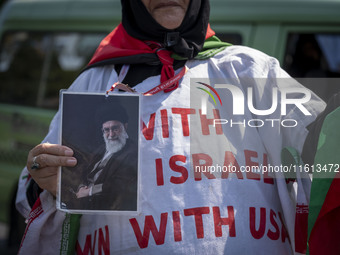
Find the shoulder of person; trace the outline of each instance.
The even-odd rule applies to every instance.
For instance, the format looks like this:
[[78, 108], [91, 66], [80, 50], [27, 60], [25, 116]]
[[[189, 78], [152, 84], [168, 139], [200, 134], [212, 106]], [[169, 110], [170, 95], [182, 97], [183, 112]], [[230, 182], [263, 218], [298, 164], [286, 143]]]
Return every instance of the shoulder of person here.
[[235, 70], [238, 74], [250, 75], [253, 77], [268, 77], [272, 76], [289, 77], [288, 74], [281, 69], [279, 61], [275, 58], [268, 55], [267, 54], [256, 49], [245, 46], [236, 45], [227, 47], [222, 51], [215, 55], [212, 59], [216, 64], [222, 67], [227, 69], [231, 68]]
[[234, 45], [226, 47], [223, 51], [222, 51], [217, 54], [216, 53], [216, 57], [224, 59], [238, 59], [246, 61], [250, 61], [255, 63], [263, 61], [267, 62], [268, 61], [277, 61], [276, 59], [259, 50], [245, 46], [239, 45]]
[[82, 71], [72, 84], [69, 89], [69, 91], [85, 91], [94, 92], [105, 91], [110, 88], [108, 88], [108, 81], [111, 81], [112, 85], [118, 78], [118, 76], [114, 68], [114, 65], [103, 65], [105, 66], [93, 67]]

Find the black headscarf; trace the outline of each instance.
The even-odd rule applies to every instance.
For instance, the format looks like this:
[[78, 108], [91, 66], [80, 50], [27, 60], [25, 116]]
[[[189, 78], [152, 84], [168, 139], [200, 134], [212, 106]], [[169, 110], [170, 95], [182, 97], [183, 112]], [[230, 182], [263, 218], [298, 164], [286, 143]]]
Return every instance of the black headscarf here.
[[121, 0], [122, 8], [122, 22], [123, 26], [129, 35], [140, 40], [146, 41], [144, 40], [156, 41], [164, 44], [165, 47], [171, 51], [183, 57], [190, 59], [194, 58], [201, 50], [204, 43], [209, 20], [210, 9], [209, 0], [191, 0], [188, 7], [186, 14], [181, 25], [177, 28], [172, 30], [164, 28], [153, 18], [144, 5], [141, 0]]

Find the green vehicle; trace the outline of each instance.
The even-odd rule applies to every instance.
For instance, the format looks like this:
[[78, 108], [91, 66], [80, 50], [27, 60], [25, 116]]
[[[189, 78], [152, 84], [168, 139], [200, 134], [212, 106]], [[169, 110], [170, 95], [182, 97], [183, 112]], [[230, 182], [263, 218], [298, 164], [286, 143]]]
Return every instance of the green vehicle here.
[[[86, 65], [100, 41], [121, 21], [120, 0], [12, 0], [2, 7], [0, 18], [0, 205], [0, 221], [9, 223], [11, 218], [16, 223], [18, 217], [11, 208], [19, 175], [26, 162], [28, 151], [40, 142], [48, 131], [48, 126], [58, 107], [60, 90], [68, 87]], [[222, 40], [255, 48], [277, 58], [285, 70], [295, 77], [340, 77], [340, 0], [211, 0], [211, 16], [210, 23], [212, 28]], [[313, 88], [325, 101], [340, 88], [324, 87]], [[17, 233], [16, 226], [11, 225], [12, 233]]]

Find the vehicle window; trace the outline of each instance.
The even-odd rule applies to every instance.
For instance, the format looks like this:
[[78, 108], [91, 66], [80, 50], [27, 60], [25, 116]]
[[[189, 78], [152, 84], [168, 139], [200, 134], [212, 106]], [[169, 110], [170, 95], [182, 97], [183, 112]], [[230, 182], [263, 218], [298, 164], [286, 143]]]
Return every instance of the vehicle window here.
[[299, 33], [291, 33], [288, 37], [283, 67], [292, 77], [311, 77], [315, 78], [326, 77], [340, 77], [340, 34], [329, 34], [321, 33], [323, 34]]
[[234, 45], [242, 45], [242, 38], [240, 34], [236, 34], [230, 33], [231, 34], [223, 33], [216, 33], [216, 36], [222, 41], [230, 43]]
[[340, 34], [330, 33], [291, 33], [288, 37], [283, 67], [292, 77], [299, 78], [304, 78], [299, 80], [302, 84], [316, 93], [320, 97], [327, 102], [332, 96], [340, 91], [340, 86], [337, 86], [332, 83], [325, 80], [315, 79], [316, 78], [333, 78], [340, 77]]
[[89, 61], [99, 43], [106, 34], [80, 33], [58, 33], [8, 32], [3, 37], [0, 47], [0, 102], [21, 105], [56, 109], [59, 102], [58, 98], [60, 89], [69, 87], [80, 71]]

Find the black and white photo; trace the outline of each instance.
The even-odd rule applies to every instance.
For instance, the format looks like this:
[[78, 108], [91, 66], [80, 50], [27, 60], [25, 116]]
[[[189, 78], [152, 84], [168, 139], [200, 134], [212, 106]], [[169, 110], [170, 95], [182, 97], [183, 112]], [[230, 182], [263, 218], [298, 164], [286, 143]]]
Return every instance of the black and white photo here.
[[74, 149], [78, 164], [75, 168], [62, 167], [60, 172], [59, 195], [59, 206], [61, 210], [71, 211], [106, 211], [132, 211], [137, 211], [138, 185], [138, 128], [139, 96], [129, 95], [79, 94], [62, 92], [62, 119], [61, 134], [62, 144]]

